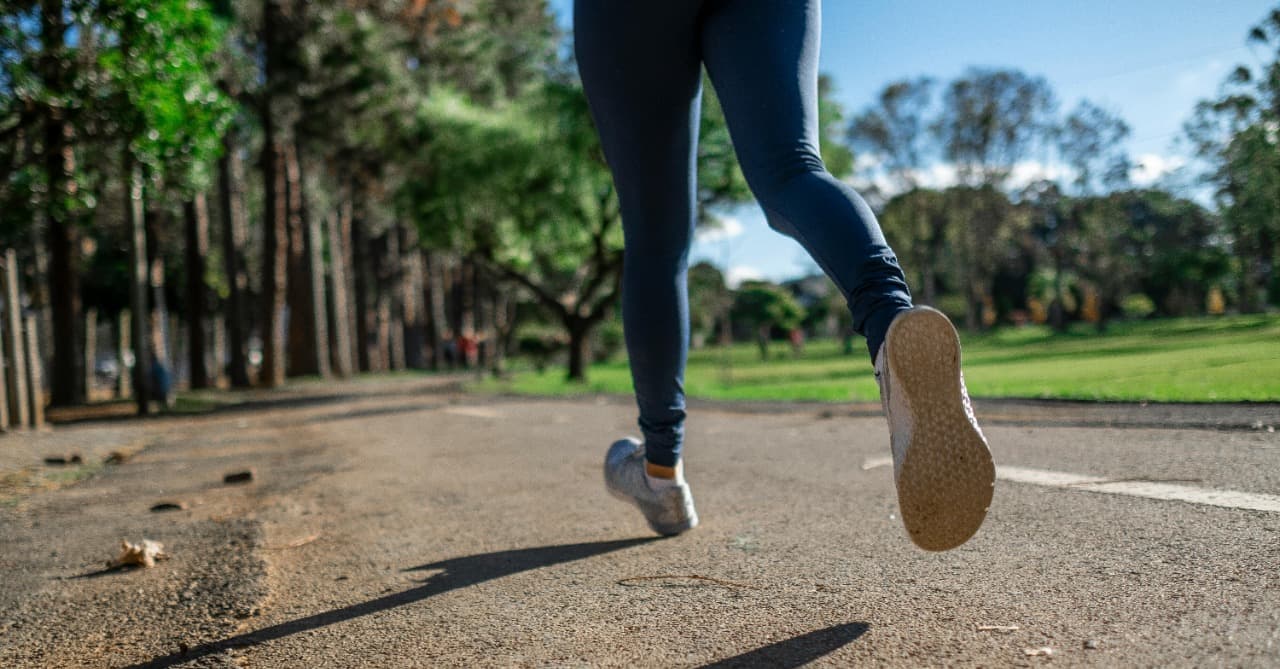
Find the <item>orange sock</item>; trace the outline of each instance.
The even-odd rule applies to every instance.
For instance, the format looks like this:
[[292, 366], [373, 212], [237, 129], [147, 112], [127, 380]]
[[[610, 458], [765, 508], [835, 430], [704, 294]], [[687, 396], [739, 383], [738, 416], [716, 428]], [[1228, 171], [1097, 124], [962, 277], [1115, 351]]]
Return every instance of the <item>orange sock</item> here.
[[676, 467], [670, 467], [659, 465], [646, 461], [645, 466], [647, 475], [653, 478], [670, 479], [675, 479], [677, 475]]

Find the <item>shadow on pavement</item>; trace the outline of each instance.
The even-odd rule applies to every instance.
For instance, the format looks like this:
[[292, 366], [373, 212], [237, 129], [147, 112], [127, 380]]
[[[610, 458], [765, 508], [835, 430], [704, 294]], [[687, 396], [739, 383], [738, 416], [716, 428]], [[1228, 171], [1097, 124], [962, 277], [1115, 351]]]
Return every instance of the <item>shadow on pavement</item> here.
[[364, 602], [282, 623], [156, 658], [131, 667], [154, 669], [170, 667], [235, 648], [246, 648], [295, 634], [309, 631], [424, 600], [430, 597], [491, 580], [539, 568], [578, 560], [659, 540], [658, 536], [634, 539], [561, 545], [501, 551], [440, 561], [409, 568], [402, 571], [444, 570], [423, 580], [420, 586]]
[[705, 665], [700, 669], [727, 669], [733, 667], [758, 667], [762, 666], [786, 668], [798, 667], [818, 659], [859, 638], [869, 630], [870, 624], [855, 622], [824, 628], [766, 646], [729, 658]]
[[112, 574], [137, 570], [142, 566], [129, 564], [130, 565], [120, 565], [108, 566], [104, 568], [66, 577], [55, 577], [60, 580], [98, 578]]
[[[84, 423], [106, 423], [132, 421], [141, 419], [152, 420], [178, 419], [227, 414], [253, 414], [284, 410], [305, 409], [372, 399], [414, 398], [460, 392], [465, 388], [461, 380], [424, 376], [419, 383], [396, 384], [386, 388], [368, 388], [349, 383], [336, 391], [324, 392], [309, 387], [266, 390], [219, 392], [214, 399], [190, 399], [196, 407], [158, 412], [145, 417], [137, 416], [135, 404], [130, 400], [115, 400], [49, 410], [46, 417], [52, 425], [72, 425]], [[247, 392], [241, 399], [232, 399], [235, 392]]]

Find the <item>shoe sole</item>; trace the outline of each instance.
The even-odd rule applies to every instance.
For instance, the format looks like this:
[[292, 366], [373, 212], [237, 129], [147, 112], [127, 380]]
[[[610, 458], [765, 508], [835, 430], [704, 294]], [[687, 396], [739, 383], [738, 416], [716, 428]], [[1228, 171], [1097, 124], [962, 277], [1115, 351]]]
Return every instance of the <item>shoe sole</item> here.
[[942, 551], [957, 547], [973, 536], [982, 524], [994, 492], [995, 468], [986, 440], [968, 419], [961, 398], [961, 354], [958, 333], [943, 313], [927, 308], [917, 308], [896, 317], [886, 335], [889, 369], [893, 392], [903, 392], [912, 416], [912, 431], [896, 480], [902, 520], [913, 542], [925, 550]]

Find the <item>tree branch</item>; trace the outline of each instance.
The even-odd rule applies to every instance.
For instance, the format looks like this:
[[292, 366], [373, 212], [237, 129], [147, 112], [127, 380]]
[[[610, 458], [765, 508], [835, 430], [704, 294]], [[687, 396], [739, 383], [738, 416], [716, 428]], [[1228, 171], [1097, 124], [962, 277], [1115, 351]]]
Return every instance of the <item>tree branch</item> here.
[[551, 294], [525, 274], [514, 268], [491, 257], [488, 257], [475, 253], [472, 257], [479, 262], [487, 265], [497, 274], [515, 282], [529, 289], [539, 301], [556, 313], [563, 320], [568, 320], [569, 313], [565, 306]]

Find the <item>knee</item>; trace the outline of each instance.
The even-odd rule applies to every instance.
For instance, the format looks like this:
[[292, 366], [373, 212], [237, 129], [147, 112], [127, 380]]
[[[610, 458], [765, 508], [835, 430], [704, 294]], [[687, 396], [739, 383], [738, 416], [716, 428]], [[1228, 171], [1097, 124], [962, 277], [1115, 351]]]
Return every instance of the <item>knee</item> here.
[[772, 160], [762, 161], [755, 161], [750, 164], [743, 163], [744, 175], [753, 194], [760, 203], [770, 208], [770, 204], [784, 198], [786, 192], [794, 188], [796, 184], [815, 179], [823, 179], [829, 177], [824, 163], [815, 150], [802, 148]]

